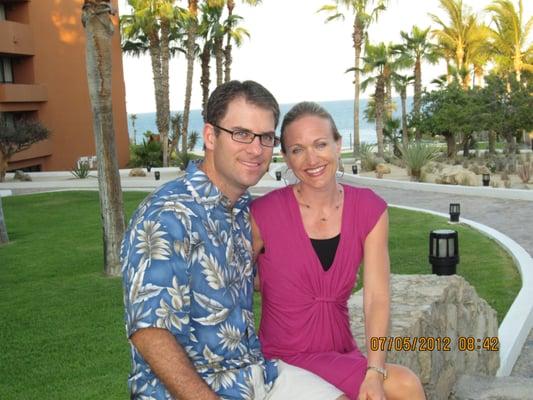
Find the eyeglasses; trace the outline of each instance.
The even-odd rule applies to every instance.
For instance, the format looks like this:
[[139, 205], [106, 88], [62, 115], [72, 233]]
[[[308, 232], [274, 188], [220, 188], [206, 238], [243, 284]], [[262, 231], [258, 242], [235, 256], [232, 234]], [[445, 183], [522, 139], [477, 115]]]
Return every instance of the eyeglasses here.
[[247, 130], [240, 130], [242, 129], [234, 130], [230, 130], [211, 123], [211, 125], [220, 130], [230, 134], [233, 140], [240, 143], [251, 144], [258, 136], [261, 145], [267, 147], [273, 147], [278, 146], [280, 142], [279, 138], [272, 133], [257, 134]]

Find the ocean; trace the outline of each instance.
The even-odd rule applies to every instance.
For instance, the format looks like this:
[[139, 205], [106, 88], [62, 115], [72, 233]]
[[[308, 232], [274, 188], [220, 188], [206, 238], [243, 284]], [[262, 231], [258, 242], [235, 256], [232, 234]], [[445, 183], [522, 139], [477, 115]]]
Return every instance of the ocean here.
[[[330, 101], [318, 102], [330, 112], [342, 137], [342, 148], [352, 148], [353, 144], [353, 100], [341, 100], [339, 101]], [[135, 123], [135, 143], [141, 143], [143, 138], [143, 133], [147, 131], [157, 132], [155, 120], [155, 112], [148, 113], [137, 113], [137, 119]], [[376, 143], [375, 124], [367, 122], [363, 116], [363, 112], [367, 105], [367, 99], [361, 99], [360, 108], [360, 134], [361, 142], [372, 143]], [[189, 122], [189, 132], [196, 131], [200, 134], [199, 140], [196, 146], [195, 150], [201, 150], [203, 146], [203, 141], [201, 136], [203, 125], [203, 120], [201, 114], [201, 110], [191, 110]], [[295, 103], [289, 104], [280, 104], [281, 117], [280, 118], [280, 124], [285, 114]], [[396, 97], [394, 100], [396, 104], [395, 117], [399, 118], [401, 111], [400, 98]], [[131, 139], [134, 140], [134, 130], [131, 121], [130, 115], [128, 115], [128, 127]], [[408, 111], [410, 108], [412, 99], [408, 97]]]

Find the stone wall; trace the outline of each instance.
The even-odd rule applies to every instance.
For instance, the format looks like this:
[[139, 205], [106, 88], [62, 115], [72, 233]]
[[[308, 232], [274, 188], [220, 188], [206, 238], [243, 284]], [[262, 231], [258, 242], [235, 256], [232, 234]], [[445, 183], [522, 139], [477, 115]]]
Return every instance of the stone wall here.
[[[387, 362], [400, 364], [409, 367], [420, 377], [429, 400], [443, 400], [448, 398], [458, 377], [462, 375], [487, 375], [494, 376], [499, 366], [499, 352], [482, 348], [484, 338], [490, 338], [484, 343], [488, 346], [492, 345], [490, 339], [498, 336], [498, 326], [496, 313], [486, 302], [477, 295], [474, 288], [460, 276], [412, 275], [391, 275], [391, 327], [389, 337], [382, 341], [386, 348], [393, 348], [387, 355]], [[365, 351], [363, 308], [363, 289], [353, 294], [349, 302], [352, 330], [360, 348]], [[460, 348], [461, 344], [476, 348], [469, 350]], [[460, 337], [470, 337], [475, 339], [464, 340]], [[401, 338], [392, 340], [388, 338]]]

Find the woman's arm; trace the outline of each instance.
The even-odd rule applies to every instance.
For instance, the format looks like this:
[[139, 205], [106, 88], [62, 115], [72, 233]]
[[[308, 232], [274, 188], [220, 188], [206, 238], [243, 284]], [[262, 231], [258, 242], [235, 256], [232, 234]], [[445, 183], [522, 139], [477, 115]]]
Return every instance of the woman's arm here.
[[[388, 213], [385, 211], [367, 237], [364, 244], [364, 290], [363, 294], [365, 321], [365, 329], [368, 366], [384, 368], [386, 353], [378, 349], [373, 351], [370, 345], [372, 337], [384, 337], [388, 335], [389, 329], [390, 305], [390, 290], [389, 286], [390, 264], [388, 250]], [[368, 398], [384, 399], [383, 384], [382, 386], [383, 376], [378, 372], [372, 369], [367, 371], [361, 390], [368, 392]]]
[[[263, 240], [262, 240], [259, 228], [255, 221], [253, 217], [251, 216], [252, 239], [253, 261], [255, 263], [259, 254], [263, 248], [264, 244]], [[256, 291], [260, 291], [260, 285], [259, 268], [257, 273], [254, 279], [254, 288]]]

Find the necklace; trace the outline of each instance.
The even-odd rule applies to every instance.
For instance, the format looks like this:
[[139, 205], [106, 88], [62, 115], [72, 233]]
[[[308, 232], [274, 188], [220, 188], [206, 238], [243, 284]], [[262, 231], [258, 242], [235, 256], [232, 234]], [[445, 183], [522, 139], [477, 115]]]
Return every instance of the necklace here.
[[[343, 193], [342, 189], [338, 189], [339, 196], [339, 200], [338, 203], [334, 207], [335, 210], [332, 212], [336, 212], [339, 209], [342, 204], [343, 198], [342, 193]], [[298, 204], [308, 209], [314, 209], [314, 207], [312, 207], [308, 204], [302, 201], [297, 200]], [[331, 214], [327, 216], [323, 216], [319, 218], [321, 222], [326, 222], [330, 216], [334, 213], [329, 213]], [[299, 187], [296, 187], [296, 190], [301, 200], [304, 200], [303, 196]]]

